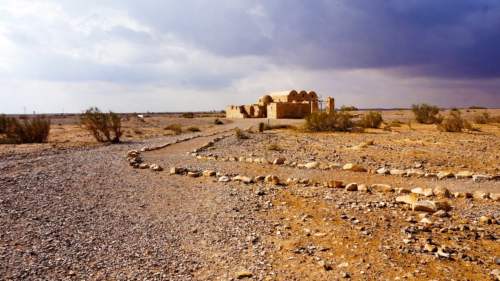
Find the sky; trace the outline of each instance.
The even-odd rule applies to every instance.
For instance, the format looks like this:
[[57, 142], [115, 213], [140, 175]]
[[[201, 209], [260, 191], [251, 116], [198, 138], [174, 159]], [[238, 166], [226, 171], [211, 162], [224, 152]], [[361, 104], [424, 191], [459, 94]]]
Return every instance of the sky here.
[[363, 108], [407, 107], [414, 103], [426, 102], [446, 107], [479, 105], [500, 108], [500, 0], [335, 0], [140, 0], [0, 0], [0, 113], [19, 113], [35, 111], [39, 113], [80, 112], [91, 106], [119, 112], [147, 112], [222, 110], [226, 105], [252, 103], [267, 92], [294, 89], [314, 90], [322, 97], [333, 96], [338, 105], [353, 105]]

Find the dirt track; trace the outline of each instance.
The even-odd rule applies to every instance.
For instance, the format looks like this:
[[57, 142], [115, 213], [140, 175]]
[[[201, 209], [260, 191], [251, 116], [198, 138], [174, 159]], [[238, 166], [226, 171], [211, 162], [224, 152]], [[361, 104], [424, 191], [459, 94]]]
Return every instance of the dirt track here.
[[[136, 144], [109, 146], [91, 149], [79, 149], [41, 155], [36, 153], [5, 158], [0, 163], [0, 185], [2, 189], [0, 200], [0, 274], [2, 280], [31, 280], [35, 279], [58, 280], [64, 279], [111, 280], [149, 279], [166, 280], [214, 279], [243, 269], [256, 271], [262, 265], [255, 260], [256, 255], [261, 252], [259, 243], [251, 243], [264, 229], [258, 219], [259, 198], [249, 192], [230, 192], [226, 186], [203, 183], [196, 184], [186, 179], [175, 179], [148, 171], [132, 170], [123, 158], [127, 150], [144, 145]], [[202, 138], [170, 148], [167, 163], [174, 165], [183, 161], [187, 147], [206, 140]]]

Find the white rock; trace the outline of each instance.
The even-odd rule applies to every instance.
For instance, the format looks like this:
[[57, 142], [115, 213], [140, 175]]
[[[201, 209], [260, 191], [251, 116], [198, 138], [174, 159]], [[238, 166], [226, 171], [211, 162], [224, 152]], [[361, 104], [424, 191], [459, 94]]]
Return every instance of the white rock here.
[[473, 173], [469, 171], [461, 171], [456, 174], [455, 173], [455, 178], [458, 179], [464, 179], [471, 178], [473, 177]]
[[378, 174], [389, 174], [389, 169], [385, 168], [386, 167], [382, 167], [376, 170], [377, 175]]
[[437, 174], [437, 178], [440, 180], [447, 178], [453, 177], [455, 175], [451, 172], [447, 171], [441, 171]]
[[391, 192], [395, 190], [390, 186], [391, 185], [386, 184], [372, 184], [370, 187], [371, 190], [378, 192]]
[[483, 175], [477, 174], [479, 175], [473, 175], [472, 177], [474, 182], [481, 182], [490, 180], [491, 177], [487, 175]]
[[402, 176], [406, 174], [406, 171], [404, 170], [396, 169], [392, 169], [389, 171], [390, 175], [393, 175]]
[[425, 188], [418, 187], [411, 189], [411, 192], [415, 194], [421, 195], [427, 197], [429, 197], [433, 195], [434, 194], [432, 189], [430, 188]]
[[149, 168], [154, 171], [162, 171], [163, 169], [160, 165], [156, 164], [151, 164]]
[[360, 165], [352, 163], [348, 163], [344, 165], [342, 169], [356, 172], [366, 172], [367, 170], [363, 167]]
[[231, 179], [227, 176], [221, 176], [220, 178], [219, 176], [218, 182], [229, 182], [230, 180]]
[[319, 165], [319, 163], [317, 162], [308, 162], [310, 163], [306, 163], [304, 166], [305, 168], [310, 169], [314, 169], [318, 167]]
[[245, 176], [238, 175], [238, 176], [233, 177], [232, 180], [234, 181], [238, 181], [242, 182], [246, 184], [249, 184], [253, 182], [253, 179], [249, 177]]
[[406, 176], [413, 177], [424, 177], [425, 174], [426, 173], [421, 170], [415, 169], [410, 169], [406, 170]]

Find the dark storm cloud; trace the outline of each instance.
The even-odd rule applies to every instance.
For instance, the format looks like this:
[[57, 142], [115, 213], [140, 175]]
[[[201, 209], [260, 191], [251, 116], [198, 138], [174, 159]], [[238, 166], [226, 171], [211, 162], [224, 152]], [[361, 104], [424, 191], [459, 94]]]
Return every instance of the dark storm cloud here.
[[148, 0], [130, 2], [130, 14], [162, 32], [170, 32], [211, 51], [226, 56], [233, 56], [253, 54], [266, 56], [277, 63], [297, 65], [315, 69], [338, 69], [403, 67], [404, 72], [427, 76], [466, 78], [488, 78], [500, 76], [500, 53], [500, 1], [488, 0], [404, 0], [392, 0], [311, 1], [299, 0], [264, 1], [172, 1], [167, 4], [161, 4], [157, 1]]

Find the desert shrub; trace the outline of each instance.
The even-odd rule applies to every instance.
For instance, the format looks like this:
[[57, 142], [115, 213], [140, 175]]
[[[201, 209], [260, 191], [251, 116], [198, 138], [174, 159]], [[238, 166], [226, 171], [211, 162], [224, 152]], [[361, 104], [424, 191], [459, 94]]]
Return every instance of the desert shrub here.
[[214, 121], [214, 124], [217, 125], [222, 125], [225, 123], [222, 121], [218, 118], [217, 117]]
[[328, 114], [324, 112], [317, 112], [311, 114], [305, 118], [305, 129], [311, 131], [351, 131], [354, 129], [355, 125], [352, 120], [353, 116], [344, 111], [341, 111]]
[[193, 118], [195, 117], [194, 113], [190, 112], [186, 113], [182, 113], [184, 114], [180, 115], [184, 118]]
[[134, 133], [138, 135], [142, 135], [143, 133], [143, 131], [139, 129], [134, 129]]
[[236, 138], [241, 140], [244, 139], [249, 139], [249, 136], [243, 132], [240, 128], [235, 128], [235, 134]]
[[122, 135], [121, 126], [121, 119], [119, 115], [110, 111], [109, 113], [105, 113], [100, 111], [97, 107], [93, 107], [85, 111], [80, 120], [82, 126], [86, 129], [91, 132], [95, 139], [99, 142], [104, 142], [119, 143]]
[[358, 108], [354, 106], [350, 106], [342, 105], [340, 109], [342, 111], [358, 111]]
[[477, 124], [486, 124], [490, 122], [490, 114], [487, 112], [483, 112], [479, 114], [478, 114], [473, 117], [474, 122]]
[[47, 142], [50, 130], [51, 123], [49, 119], [42, 116], [40, 116], [30, 119], [24, 119], [20, 121], [14, 118], [8, 118], [6, 122], [6, 128], [5, 132], [6, 136], [3, 142], [10, 143], [42, 143]]
[[0, 116], [0, 134], [6, 133], [9, 123], [11, 122], [13, 118], [10, 118], [3, 114], [1, 115]]
[[439, 124], [443, 120], [441, 116], [439, 115], [440, 109], [436, 106], [431, 105], [427, 104], [423, 103], [425, 104], [413, 105], [412, 106], [412, 110], [415, 116], [415, 118], [418, 123], [427, 124]]
[[490, 116], [489, 121], [489, 123], [500, 123], [500, 115], [495, 115], [497, 116]]
[[486, 107], [480, 106], [470, 106], [469, 109], [486, 109]]
[[188, 127], [186, 130], [190, 132], [199, 132], [201, 131], [200, 128], [199, 128], [195, 126], [190, 126], [192, 127]]
[[182, 129], [181, 125], [177, 124], [172, 124], [167, 126], [163, 129], [165, 130], [169, 130], [174, 132], [174, 134], [178, 135], [182, 133]]
[[440, 131], [451, 132], [461, 132], [465, 129], [470, 129], [472, 128], [470, 124], [466, 120], [462, 118], [460, 112], [458, 111], [451, 111], [449, 115], [439, 124], [438, 123], [438, 128]]
[[364, 128], [379, 128], [383, 121], [383, 120], [382, 116], [380, 112], [370, 111], [362, 117], [360, 121], [359, 120], [359, 125]]

